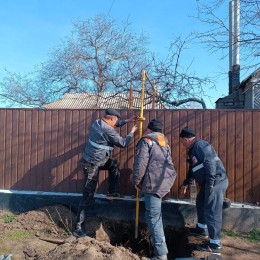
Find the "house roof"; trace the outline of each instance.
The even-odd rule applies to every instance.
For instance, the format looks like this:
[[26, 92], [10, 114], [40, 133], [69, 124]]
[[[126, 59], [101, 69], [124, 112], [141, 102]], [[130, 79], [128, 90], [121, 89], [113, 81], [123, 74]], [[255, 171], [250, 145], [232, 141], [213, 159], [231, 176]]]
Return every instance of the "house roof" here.
[[242, 89], [246, 89], [244, 88], [248, 87], [248, 83], [253, 79], [258, 79], [259, 81], [260, 77], [260, 68], [259, 68], [252, 73], [246, 78], [241, 82], [239, 88]]
[[[130, 94], [124, 94], [102, 93], [98, 94], [94, 93], [68, 93], [64, 95], [63, 99], [50, 103], [42, 105], [45, 109], [78, 109], [109, 108], [107, 107], [118, 109], [128, 109], [130, 106]], [[140, 94], [133, 93], [132, 98], [132, 108], [140, 109], [141, 105], [141, 101]], [[144, 109], [153, 109], [153, 97], [145, 95], [144, 104]], [[165, 107], [162, 103], [158, 102], [154, 104], [154, 109], [165, 109]]]

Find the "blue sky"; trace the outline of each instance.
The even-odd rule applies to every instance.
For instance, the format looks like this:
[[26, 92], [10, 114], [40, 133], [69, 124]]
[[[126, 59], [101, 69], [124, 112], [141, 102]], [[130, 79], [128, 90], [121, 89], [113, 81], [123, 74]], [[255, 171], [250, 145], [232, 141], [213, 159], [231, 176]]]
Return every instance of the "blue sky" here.
[[[150, 41], [149, 48], [153, 51], [162, 56], [166, 54], [167, 48], [174, 35], [181, 35], [185, 37], [191, 32], [200, 29], [202, 25], [190, 16], [195, 15], [197, 0], [89, 0], [1, 0], [0, 17], [0, 80], [4, 68], [12, 72], [26, 73], [34, 70], [36, 65], [48, 59], [48, 53], [71, 33], [73, 26], [73, 22], [94, 16], [101, 13], [109, 15], [120, 22], [128, 19], [132, 24], [132, 29], [138, 33], [143, 32], [149, 35]], [[197, 45], [193, 45], [185, 53], [184, 60], [188, 65], [192, 61], [194, 62], [190, 71], [194, 71], [200, 76], [209, 76], [214, 77], [221, 70], [226, 69], [226, 74], [218, 79], [217, 86], [217, 90], [207, 90], [207, 94], [212, 97], [211, 103], [206, 98], [207, 108], [214, 108], [214, 102], [219, 98], [228, 94], [228, 59], [224, 61], [219, 59], [220, 55], [213, 55], [207, 52], [205, 47]], [[225, 17], [228, 10], [228, 0], [227, 3], [227, 10], [224, 10], [223, 15]]]

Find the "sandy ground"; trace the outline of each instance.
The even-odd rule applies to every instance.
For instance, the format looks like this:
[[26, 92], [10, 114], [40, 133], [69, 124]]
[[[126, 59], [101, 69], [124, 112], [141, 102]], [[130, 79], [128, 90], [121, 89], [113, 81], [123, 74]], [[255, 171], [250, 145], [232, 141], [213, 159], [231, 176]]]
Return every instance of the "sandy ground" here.
[[[68, 208], [61, 206], [51, 206], [13, 216], [10, 212], [4, 211], [0, 211], [0, 256], [5, 255], [12, 254], [12, 259], [18, 260], [23, 259], [29, 259], [33, 260], [40, 259], [45, 260], [54, 259], [71, 259], [75, 260], [79, 259], [90, 260], [140, 260], [143, 256], [147, 256], [153, 251], [147, 230], [141, 230], [142, 234], [136, 244], [134, 250], [130, 240], [129, 230], [122, 224], [118, 228], [118, 224], [110, 221], [104, 221], [101, 219], [90, 218], [86, 224], [88, 229], [93, 235], [86, 237], [77, 239], [71, 235], [72, 225], [75, 219], [74, 213]], [[254, 243], [239, 237], [234, 238], [227, 236], [223, 236], [223, 251], [221, 257], [226, 260], [253, 260], [260, 259], [260, 242]], [[194, 244], [203, 242], [193, 238], [187, 238], [187, 245], [191, 250], [191, 256], [199, 258], [204, 258], [209, 255], [192, 249]], [[119, 236], [121, 243], [117, 242]], [[168, 260], [174, 260], [173, 257]]]

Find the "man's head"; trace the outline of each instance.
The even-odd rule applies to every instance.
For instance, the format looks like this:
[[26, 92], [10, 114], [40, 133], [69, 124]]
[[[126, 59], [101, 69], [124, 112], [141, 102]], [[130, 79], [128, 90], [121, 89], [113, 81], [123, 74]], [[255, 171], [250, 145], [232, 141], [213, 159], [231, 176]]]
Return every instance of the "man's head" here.
[[196, 135], [194, 131], [191, 127], [187, 126], [181, 130], [180, 137], [182, 140], [182, 144], [187, 148], [189, 148], [191, 144], [195, 138]]
[[105, 118], [110, 121], [110, 124], [114, 126], [120, 117], [121, 117], [119, 112], [116, 110], [112, 108], [109, 108], [105, 110], [105, 113], [104, 118]]
[[157, 119], [154, 119], [150, 121], [147, 127], [149, 129], [153, 132], [158, 132], [162, 133], [163, 129], [163, 125], [162, 121], [161, 121]]

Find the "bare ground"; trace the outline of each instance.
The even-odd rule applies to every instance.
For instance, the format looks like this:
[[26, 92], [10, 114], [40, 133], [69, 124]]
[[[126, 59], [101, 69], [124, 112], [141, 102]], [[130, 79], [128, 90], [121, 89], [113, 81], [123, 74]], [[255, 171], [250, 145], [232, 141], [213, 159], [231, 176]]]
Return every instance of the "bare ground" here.
[[[89, 218], [86, 225], [87, 228], [93, 235], [78, 239], [74, 238], [71, 234], [72, 224], [75, 219], [74, 213], [68, 208], [59, 205], [55, 206], [47, 207], [13, 216], [10, 212], [4, 211], [0, 211], [0, 255], [5, 255], [12, 254], [12, 259], [17, 260], [24, 259], [37, 260], [62, 259], [67, 260], [71, 259], [98, 260], [139, 260], [153, 252], [148, 233], [145, 229], [141, 230], [140, 238], [134, 243], [130, 241], [132, 236], [124, 225], [110, 221], [95, 218]], [[228, 236], [223, 236], [223, 244], [222, 259], [231, 260], [255, 260], [260, 258], [260, 242], [254, 243], [240, 237], [233, 238]], [[206, 257], [206, 254], [193, 250], [194, 244], [203, 242], [190, 237], [186, 237], [187, 245], [183, 245], [183, 250], [188, 247], [191, 253], [190, 256], [201, 258]], [[176, 244], [179, 241], [172, 241]], [[177, 256], [180, 257], [188, 257], [186, 256]], [[185, 232], [182, 236], [186, 236]], [[173, 260], [173, 257], [168, 260]]]

